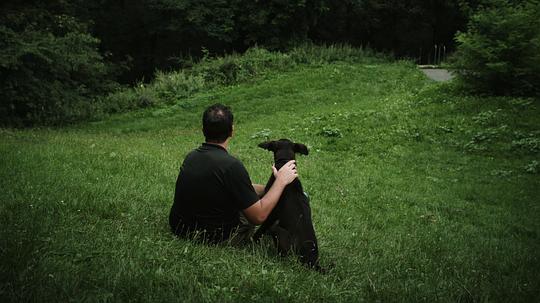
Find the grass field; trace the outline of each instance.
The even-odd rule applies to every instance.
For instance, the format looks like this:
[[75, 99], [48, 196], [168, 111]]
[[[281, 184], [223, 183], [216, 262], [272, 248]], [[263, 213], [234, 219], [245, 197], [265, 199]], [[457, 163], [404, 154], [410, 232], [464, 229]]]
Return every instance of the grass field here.
[[[0, 130], [0, 302], [128, 301], [307, 302], [532, 302], [540, 299], [540, 104], [538, 100], [463, 96], [451, 85], [431, 82], [409, 62], [302, 64], [287, 72], [269, 73], [260, 80], [198, 92], [172, 106], [146, 109], [78, 125], [56, 129]], [[166, 222], [172, 201], [177, 173], [184, 156], [202, 142], [200, 115], [205, 107], [216, 102], [228, 103], [235, 113], [236, 131], [229, 152], [243, 161], [255, 183], [265, 183], [271, 171], [272, 155], [256, 146], [266, 139], [289, 138], [309, 146], [311, 155], [297, 159], [301, 180], [311, 199], [314, 225], [318, 235], [322, 265], [332, 268], [326, 276], [304, 268], [292, 258], [281, 258], [267, 245], [243, 247], [208, 246], [172, 237]]]

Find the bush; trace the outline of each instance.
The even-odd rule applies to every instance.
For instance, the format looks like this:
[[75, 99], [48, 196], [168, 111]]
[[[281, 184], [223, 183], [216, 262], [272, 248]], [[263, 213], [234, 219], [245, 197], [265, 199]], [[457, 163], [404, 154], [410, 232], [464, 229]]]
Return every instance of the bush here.
[[215, 58], [206, 57], [192, 68], [191, 73], [203, 77], [207, 85], [229, 85], [254, 79], [265, 75], [270, 72], [289, 70], [299, 64], [318, 64], [338, 62], [350, 62], [350, 63], [386, 61], [390, 59], [382, 54], [378, 54], [367, 48], [357, 48], [347, 45], [318, 46], [313, 44], [301, 44], [284, 53], [277, 51], [269, 51], [263, 48], [256, 47], [248, 49], [243, 55], [234, 54], [223, 57]]
[[142, 83], [140, 83], [132, 88], [127, 89], [125, 88], [120, 89], [113, 93], [107, 95], [107, 96], [99, 98], [99, 101], [96, 112], [109, 114], [114, 113], [119, 113], [140, 108], [144, 108], [154, 106], [159, 103], [158, 98], [154, 89], [150, 88]]
[[305, 44], [292, 48], [288, 53], [296, 63], [307, 64], [317, 64], [339, 62], [345, 62], [354, 63], [384, 61], [389, 60], [389, 57], [379, 53], [376, 53], [369, 48], [355, 47], [344, 44], [318, 46], [313, 44]]
[[0, 72], [2, 80], [0, 84], [0, 116], [2, 124], [21, 125], [44, 124], [56, 124], [74, 121], [91, 116], [95, 110], [94, 98], [112, 89], [116, 83], [110, 80], [110, 68], [98, 51], [99, 40], [87, 33], [85, 26], [72, 17], [64, 15], [54, 15], [42, 10], [36, 9], [10, 14], [9, 12], [0, 16], [0, 56]]
[[190, 96], [194, 93], [204, 88], [205, 84], [205, 80], [202, 76], [189, 74], [182, 70], [173, 72], [165, 73], [160, 71], [156, 72], [156, 77], [152, 84], [152, 88], [157, 92], [159, 97], [166, 103], [171, 104], [181, 98], [185, 98]]
[[490, 7], [484, 7], [471, 16], [467, 32], [457, 34], [456, 39], [458, 46], [451, 65], [464, 85], [477, 92], [500, 95], [540, 95], [540, 1], [525, 2], [517, 5], [513, 2], [498, 0]]
[[234, 54], [216, 58], [211, 58], [205, 57], [200, 63], [195, 65], [191, 71], [192, 74], [200, 76], [204, 78], [208, 85], [229, 85], [250, 80], [262, 76], [270, 71], [281, 71], [289, 69], [295, 64], [292, 59], [288, 55], [278, 52], [271, 52], [262, 48], [255, 47], [247, 50], [243, 55]]

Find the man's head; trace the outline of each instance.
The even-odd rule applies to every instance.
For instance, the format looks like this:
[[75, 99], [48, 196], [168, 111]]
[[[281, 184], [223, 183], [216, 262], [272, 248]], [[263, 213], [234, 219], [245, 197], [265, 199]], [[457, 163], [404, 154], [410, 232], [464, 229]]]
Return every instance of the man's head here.
[[222, 104], [217, 103], [207, 108], [203, 114], [202, 120], [203, 124], [203, 131], [205, 138], [206, 142], [215, 143], [221, 143], [225, 142], [228, 138], [232, 136], [233, 128], [233, 115], [229, 107]]

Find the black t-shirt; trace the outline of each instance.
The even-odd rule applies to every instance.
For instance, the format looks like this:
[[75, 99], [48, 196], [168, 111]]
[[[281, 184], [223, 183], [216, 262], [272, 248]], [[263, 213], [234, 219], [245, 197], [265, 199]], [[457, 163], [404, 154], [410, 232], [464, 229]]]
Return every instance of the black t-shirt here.
[[214, 242], [226, 239], [234, 228], [239, 225], [239, 211], [248, 208], [260, 199], [254, 190], [248, 173], [242, 163], [228, 153], [225, 149], [218, 145], [203, 143], [200, 147], [189, 153], [182, 164], [177, 180], [174, 201], [169, 218], [171, 228], [175, 234], [185, 234], [195, 230], [206, 231], [205, 237]]

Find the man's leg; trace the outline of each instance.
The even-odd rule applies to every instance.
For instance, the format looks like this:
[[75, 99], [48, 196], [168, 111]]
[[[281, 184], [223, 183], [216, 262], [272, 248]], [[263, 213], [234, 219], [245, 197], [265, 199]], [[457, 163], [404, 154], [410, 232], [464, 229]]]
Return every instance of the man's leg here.
[[[255, 231], [256, 226], [250, 223], [245, 216], [241, 210], [239, 213], [240, 224], [235, 232], [231, 236], [229, 240], [230, 244], [235, 246], [248, 244], [252, 242], [252, 237]], [[265, 192], [265, 186], [258, 184], [252, 184], [253, 187], [257, 195], [262, 198]]]
[[252, 242], [252, 237], [255, 231], [256, 226], [250, 223], [245, 216], [241, 210], [239, 213], [240, 224], [236, 230], [234, 231], [229, 240], [230, 245], [239, 246], [248, 244]]

